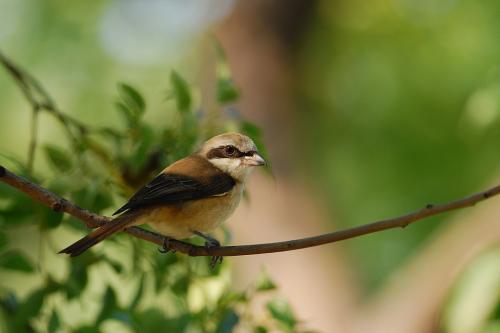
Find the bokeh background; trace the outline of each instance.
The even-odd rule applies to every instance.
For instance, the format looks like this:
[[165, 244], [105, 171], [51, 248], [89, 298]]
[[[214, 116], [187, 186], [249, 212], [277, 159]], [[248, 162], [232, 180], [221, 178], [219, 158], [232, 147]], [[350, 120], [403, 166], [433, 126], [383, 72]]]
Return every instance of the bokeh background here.
[[[487, 188], [499, 181], [500, 113], [500, 2], [491, 0], [444, 0], [304, 1], [296, 0], [124, 1], [0, 0], [0, 49], [42, 82], [62, 110], [89, 125], [115, 124], [121, 120], [114, 109], [117, 82], [129, 82], [141, 92], [148, 105], [145, 121], [162, 124], [172, 118], [164, 112], [170, 72], [174, 69], [197, 89], [196, 100], [201, 109], [225, 115], [239, 113], [262, 129], [264, 143], [272, 164], [272, 176], [264, 172], [254, 175], [249, 186], [249, 197], [229, 222], [233, 244], [254, 243], [299, 238], [399, 215], [433, 203], [443, 202]], [[498, 200], [494, 198], [474, 208], [421, 221], [405, 229], [384, 232], [318, 248], [284, 253], [227, 259], [233, 288], [243, 288], [257, 278], [263, 266], [277, 285], [279, 294], [288, 300], [305, 327], [322, 332], [500, 332], [500, 211]], [[29, 142], [30, 109], [6, 71], [0, 71], [0, 153], [25, 159]], [[211, 97], [215, 75], [219, 71], [217, 46], [225, 53], [227, 68], [241, 94], [238, 101], [219, 109]], [[0, 269], [2, 288], [15, 288], [21, 295], [29, 293], [31, 281], [21, 274]], [[57, 144], [63, 136], [62, 130], [49, 116], [40, 117], [40, 142]], [[68, 232], [54, 240], [58, 247], [73, 241], [79, 234]], [[32, 241], [24, 232], [15, 245], [33, 251]], [[41, 153], [36, 155], [35, 166], [43, 170], [50, 168]]]

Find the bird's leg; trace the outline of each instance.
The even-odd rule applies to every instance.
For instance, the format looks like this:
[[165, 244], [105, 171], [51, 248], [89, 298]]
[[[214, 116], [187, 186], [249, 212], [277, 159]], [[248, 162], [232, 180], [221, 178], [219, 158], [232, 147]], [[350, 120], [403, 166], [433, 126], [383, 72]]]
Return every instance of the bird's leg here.
[[205, 241], [205, 246], [208, 247], [219, 247], [221, 246], [220, 242], [216, 239], [206, 234], [202, 233], [198, 231], [193, 231], [194, 234], [204, 239]]
[[[220, 242], [216, 239], [198, 231], [193, 231], [194, 234], [205, 239], [205, 246], [208, 248], [219, 247], [221, 246]], [[222, 263], [223, 257], [221, 256], [212, 256], [210, 264], [210, 267], [213, 269], [218, 263]]]
[[170, 242], [171, 238], [166, 236], [165, 236], [163, 240], [163, 246], [160, 248], [158, 248], [158, 251], [163, 254], [170, 252], [174, 253], [177, 251], [170, 249]]

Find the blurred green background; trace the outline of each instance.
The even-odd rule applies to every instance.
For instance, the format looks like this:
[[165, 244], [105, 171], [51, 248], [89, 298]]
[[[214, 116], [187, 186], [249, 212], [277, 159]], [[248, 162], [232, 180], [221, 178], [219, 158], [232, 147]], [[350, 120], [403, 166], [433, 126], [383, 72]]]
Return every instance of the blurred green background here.
[[[312, 24], [301, 55], [305, 78], [301, 87], [304, 109], [300, 116], [305, 144], [309, 148], [308, 167], [314, 166], [322, 177], [316, 182], [334, 202], [333, 206], [344, 226], [352, 225], [409, 211], [429, 203], [441, 202], [479, 190], [491, 181], [498, 169], [498, 157], [500, 138], [500, 45], [496, 42], [500, 31], [500, 3], [493, 1], [374, 1], [369, 3], [355, 1], [319, 4], [316, 19]], [[360, 239], [349, 243], [362, 263], [363, 274], [370, 283], [375, 283], [419, 247], [421, 243], [439, 224], [434, 222], [414, 225], [409, 232], [395, 234], [387, 233], [376, 235], [377, 239]], [[388, 260], [362, 262], [363, 254], [375, 251]]]
[[[500, 131], [500, 2], [489, 0], [439, 0], [311, 1], [256, 1], [250, 4], [236, 1], [100, 1], [82, 2], [19, 0], [0, 0], [0, 50], [41, 81], [62, 111], [90, 126], [124, 128], [122, 119], [114, 104], [120, 95], [116, 85], [122, 81], [139, 90], [148, 108], [141, 120], [157, 132], [155, 147], [175, 141], [176, 131], [162, 136], [159, 129], [179, 126], [171, 70], [177, 71], [190, 87], [192, 116], [200, 124], [188, 142], [161, 161], [168, 162], [193, 148], [203, 137], [219, 130], [241, 128], [242, 117], [250, 120], [263, 130], [263, 140], [269, 152], [277, 182], [299, 182], [319, 199], [317, 204], [329, 212], [324, 230], [344, 228], [402, 214], [432, 203], [445, 202], [486, 188], [498, 180]], [[500, 286], [498, 238], [492, 237], [477, 246], [486, 252], [477, 257], [466, 251], [459, 255], [473, 259], [468, 267], [452, 281], [431, 326], [436, 332], [500, 332]], [[357, 288], [356, 304], [382, 293], [390, 277], [425, 252], [426, 247], [438, 237], [443, 224], [462, 215], [452, 213], [420, 222], [405, 229], [385, 232], [345, 242], [341, 247]], [[31, 114], [29, 106], [4, 70], [0, 75], [0, 153], [4, 156], [12, 156], [26, 162]], [[60, 125], [47, 114], [40, 114], [39, 144], [56, 144], [72, 150]], [[33, 222], [31, 233], [19, 235], [19, 229], [8, 230], [8, 236], [17, 241], [15, 246], [33, 255], [38, 234]], [[231, 72], [242, 100], [215, 101], [221, 78], [226, 80]], [[42, 152], [36, 153], [35, 166], [44, 185], [57, 181], [58, 174]], [[19, 274], [2, 271], [2, 288], [13, 288], [24, 296], [31, 288], [17, 283]], [[126, 191], [111, 184], [109, 188], [115, 207], [126, 195]], [[311, 326], [325, 332], [336, 331], [324, 323]], [[295, 330], [296, 326], [286, 324], [268, 329]], [[472, 311], [459, 312], [466, 303], [477, 304]], [[253, 325], [238, 329], [258, 329], [258, 320], [249, 320]], [[226, 52], [227, 63], [217, 51], [218, 46]], [[493, 224], [491, 234], [498, 235], [500, 226]], [[203, 329], [216, 330], [221, 327], [212, 323]], [[468, 298], [472, 290], [484, 297]], [[102, 179], [107, 171], [97, 168]], [[223, 283], [229, 294], [231, 283]], [[231, 271], [230, 263], [221, 270]], [[108, 214], [112, 206], [102, 208]], [[215, 278], [225, 279], [216, 271]]]

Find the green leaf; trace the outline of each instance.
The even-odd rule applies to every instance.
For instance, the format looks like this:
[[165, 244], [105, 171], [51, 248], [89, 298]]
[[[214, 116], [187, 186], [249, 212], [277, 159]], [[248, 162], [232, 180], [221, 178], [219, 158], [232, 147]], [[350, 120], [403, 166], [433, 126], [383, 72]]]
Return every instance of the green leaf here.
[[240, 95], [239, 91], [232, 80], [230, 79], [228, 79], [222, 78], [218, 80], [217, 91], [217, 98], [220, 103], [227, 103], [236, 101], [239, 97]]
[[129, 306], [130, 311], [131, 310], [134, 310], [140, 302], [142, 299], [143, 294], [144, 292], [144, 288], [145, 276], [146, 275], [142, 274], [140, 280], [139, 279], [137, 290]]
[[98, 325], [103, 321], [111, 317], [116, 310], [118, 310], [117, 308], [117, 304], [116, 295], [113, 289], [112, 288], [108, 286], [101, 302], [102, 303], [102, 307], [100, 312], [96, 320], [96, 325]]
[[138, 116], [142, 115], [145, 111], [146, 103], [141, 95], [136, 89], [129, 85], [124, 83], [119, 83], [118, 88], [120, 95], [129, 109], [133, 112]]
[[192, 320], [192, 316], [186, 314], [175, 317], [166, 318], [164, 314], [159, 310], [155, 308], [150, 308], [136, 315], [137, 332], [145, 333], [170, 332], [184, 332], [189, 324]]
[[116, 101], [115, 106], [117, 110], [121, 115], [126, 124], [129, 128], [134, 128], [136, 127], [138, 123], [138, 119], [137, 118], [131, 110], [122, 102], [117, 102]]
[[237, 304], [238, 303], [248, 303], [249, 300], [246, 292], [238, 292], [229, 290], [223, 294], [221, 298], [219, 298], [218, 302], [218, 306], [221, 307], [233, 306]]
[[28, 323], [29, 320], [38, 315], [43, 304], [46, 293], [46, 289], [42, 288], [31, 293], [23, 302], [20, 306], [15, 318], [15, 319], [19, 326], [22, 326], [22, 324]]
[[48, 324], [47, 332], [50, 333], [55, 333], [59, 330], [60, 326], [60, 320], [57, 312], [55, 311], [57, 310], [53, 310], [49, 321]]
[[282, 324], [285, 328], [290, 330], [294, 328], [297, 323], [297, 321], [290, 306], [286, 300], [276, 298], [269, 301], [266, 305], [267, 308], [272, 317], [277, 321]]
[[173, 253], [169, 253], [162, 255], [154, 255], [155, 291], [157, 293], [163, 290], [167, 285], [165, 281], [166, 276], [170, 273], [170, 268], [179, 261], [179, 257]]
[[99, 329], [97, 327], [88, 325], [86, 325], [78, 328], [71, 332], [76, 333], [100, 333]]
[[112, 315], [112, 319], [119, 321], [129, 326], [132, 326], [134, 323], [133, 317], [132, 317], [131, 313], [125, 311], [119, 310], [115, 310]]
[[46, 281], [45, 285], [45, 289], [47, 294], [53, 293], [59, 291], [63, 286], [62, 284], [56, 281], [51, 277], [49, 276]]
[[276, 286], [269, 275], [266, 270], [262, 270], [257, 279], [255, 284], [256, 286], [256, 290], [259, 291], [267, 291], [276, 289]]
[[0, 255], [0, 267], [7, 269], [20, 271], [24, 272], [29, 273], [34, 271], [34, 267], [30, 260], [23, 254], [17, 250], [13, 250]]
[[233, 332], [235, 328], [239, 321], [239, 317], [233, 309], [227, 309], [224, 313], [216, 331], [216, 332], [221, 333], [229, 333]]
[[256, 328], [255, 326], [254, 333], [267, 333], [268, 331], [265, 327], [261, 326], [257, 326]]
[[109, 258], [110, 257], [104, 256], [102, 256], [102, 260], [103, 260], [111, 266], [116, 273], [120, 274], [123, 270], [123, 265], [119, 262]]
[[92, 182], [86, 186], [81, 188], [73, 193], [72, 194], [72, 198], [78, 205], [86, 208], [90, 210], [98, 213], [107, 208], [113, 205], [113, 200], [109, 191], [105, 184], [101, 182], [95, 181], [97, 182]]
[[[19, 175], [25, 176], [29, 174], [27, 167], [23, 159], [15, 155], [2, 152], [0, 152], [0, 164], [9, 169], [13, 169], [10, 171], [13, 171]], [[11, 165], [12, 167], [9, 166]]]
[[65, 284], [64, 285], [64, 290], [65, 288], [67, 298], [71, 299], [80, 295], [84, 290], [87, 284], [88, 280], [88, 270], [90, 266], [100, 261], [100, 258], [96, 256], [93, 252], [87, 251], [79, 256], [70, 260], [70, 272]]
[[43, 206], [40, 207], [41, 211], [41, 215], [42, 219], [41, 224], [42, 229], [52, 229], [58, 227], [62, 221], [63, 217], [63, 213], [61, 212], [57, 212], [47, 207]]
[[8, 202], [4, 208], [0, 210], [0, 215], [6, 223], [6, 227], [15, 227], [22, 223], [29, 221], [28, 217], [32, 217], [34, 204], [32, 200], [27, 196], [18, 192], [11, 192], [12, 196], [8, 197]]
[[6, 234], [2, 232], [0, 232], [0, 250], [1, 250], [6, 246], [8, 242]]
[[12, 313], [17, 312], [17, 311], [19, 307], [19, 301], [17, 297], [13, 292], [7, 291], [1, 296], [0, 301], [0, 307], [1, 309], [7, 311], [5, 312]]
[[142, 125], [140, 139], [136, 144], [132, 153], [130, 161], [132, 165], [132, 168], [135, 173], [142, 169], [148, 160], [149, 155], [152, 146], [155, 141], [154, 133], [152, 128], [147, 125]]
[[170, 77], [170, 81], [172, 86], [173, 92], [174, 97], [176, 101], [178, 110], [182, 112], [186, 112], [190, 110], [191, 104], [191, 97], [189, 87], [186, 81], [176, 72], [172, 70]]
[[72, 166], [72, 162], [71, 159], [66, 152], [62, 149], [56, 146], [52, 145], [45, 145], [44, 148], [46, 156], [51, 165], [58, 170], [62, 172], [66, 172], [70, 170]]
[[183, 275], [179, 275], [175, 281], [176, 282], [171, 283], [170, 286], [173, 293], [177, 295], [182, 295], [183, 297], [188, 294], [187, 293], [191, 283], [192, 283], [192, 279], [188, 276]]

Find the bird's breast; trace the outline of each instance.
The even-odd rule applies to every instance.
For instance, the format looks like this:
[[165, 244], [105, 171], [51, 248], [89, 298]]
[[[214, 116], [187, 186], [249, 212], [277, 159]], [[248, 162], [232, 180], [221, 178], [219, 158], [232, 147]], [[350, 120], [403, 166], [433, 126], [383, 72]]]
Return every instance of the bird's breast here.
[[215, 196], [197, 200], [188, 201], [171, 205], [162, 205], [154, 207], [147, 211], [138, 218], [136, 224], [149, 224], [159, 232], [167, 236], [179, 239], [187, 238], [193, 235], [193, 231], [198, 231], [204, 233], [210, 232], [216, 228], [230, 216], [239, 204], [242, 194], [242, 186], [238, 184], [225, 195]]

